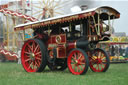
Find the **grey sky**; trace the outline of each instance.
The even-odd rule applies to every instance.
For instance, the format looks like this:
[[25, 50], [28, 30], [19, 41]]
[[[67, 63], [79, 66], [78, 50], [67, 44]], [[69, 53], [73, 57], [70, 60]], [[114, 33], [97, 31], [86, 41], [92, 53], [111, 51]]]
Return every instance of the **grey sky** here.
[[[114, 28], [116, 32], [126, 32], [127, 36], [128, 34], [128, 25], [127, 27], [128, 23], [128, 0], [72, 0], [72, 3], [68, 6], [64, 7], [64, 10], [68, 10], [67, 11], [71, 9], [68, 9], [72, 7], [71, 6], [76, 5], [83, 5], [84, 4], [89, 6], [89, 8], [92, 8], [98, 6], [110, 6], [118, 10], [121, 14], [120, 19], [114, 21]], [[14, 0], [0, 0], [0, 4], [3, 4], [9, 1], [16, 1]], [[63, 0], [61, 1], [66, 1], [64, 0]], [[38, 0], [34, 0], [36, 1]], [[66, 0], [68, 1], [70, 0]]]

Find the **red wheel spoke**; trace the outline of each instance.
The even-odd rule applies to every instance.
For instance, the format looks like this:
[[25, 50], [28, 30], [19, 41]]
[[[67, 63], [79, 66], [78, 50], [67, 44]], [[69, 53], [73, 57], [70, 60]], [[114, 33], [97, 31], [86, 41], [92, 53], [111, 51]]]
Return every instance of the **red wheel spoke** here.
[[39, 67], [38, 63], [36, 62], [38, 61], [35, 61], [35, 65], [38, 67]]
[[31, 52], [31, 49], [28, 47], [26, 51]]
[[36, 53], [35, 56], [42, 53], [40, 52], [42, 51], [40, 51]]
[[105, 66], [106, 64], [101, 63], [101, 65]]
[[32, 52], [34, 52], [33, 42], [34, 43], [33, 41], [32, 43], [32, 47], [31, 45]]
[[34, 53], [35, 45], [36, 43], [34, 41], [32, 44], [32, 49]]
[[84, 69], [83, 65], [81, 64], [80, 66]]
[[99, 63], [98, 65], [97, 63], [98, 67], [98, 71], [100, 71]]
[[33, 51], [32, 47], [28, 44], [27, 45], [31, 51]]
[[102, 65], [104, 64], [100, 64], [101, 66], [101, 70], [104, 69]]
[[78, 66], [77, 66], [80, 72], [81, 72], [81, 68]]
[[32, 53], [25, 51], [24, 52], [24, 53], [30, 55]]
[[74, 53], [74, 58], [76, 61], [77, 55], [76, 57], [76, 53]]
[[74, 65], [75, 61], [74, 58], [73, 60], [72, 58], [71, 63], [73, 63]]
[[30, 56], [25, 55], [25, 57], [30, 58]]
[[78, 63], [78, 64], [83, 65], [85, 65], [85, 62], [81, 62], [83, 61], [79, 62]]
[[26, 59], [25, 62], [31, 61], [31, 59]]
[[39, 57], [35, 57], [36, 59], [41, 61], [41, 58]]
[[75, 64], [71, 64], [75, 67], [73, 68], [74, 70], [75, 72], [76, 65]]
[[[84, 51], [80, 49], [81, 50], [74, 50], [70, 53], [68, 57], [68, 61], [67, 61], [69, 69], [73, 74], [78, 75], [86, 73], [88, 69], [88, 65], [89, 63], [88, 64], [86, 53], [84, 53]], [[87, 63], [86, 64], [86, 62], [87, 62]]]
[[90, 62], [92, 66], [95, 62], [96, 61], [92, 58], [94, 57], [90, 57]]
[[95, 68], [99, 67], [98, 66], [98, 64], [94, 64], [96, 65]]
[[33, 69], [36, 70], [37, 68], [38, 67], [34, 64], [36, 63], [33, 63]]
[[28, 68], [29, 69], [30, 69], [33, 63], [32, 61]]
[[41, 63], [38, 59], [37, 62], [39, 66]]
[[39, 46], [39, 45], [37, 45], [34, 51], [34, 54], [37, 50], [38, 52]]
[[79, 53], [78, 61], [79, 60], [82, 58], [82, 54]]
[[41, 53], [39, 56], [38, 54], [38, 57], [42, 57]]
[[76, 59], [73, 57], [72, 58], [72, 59], [75, 63]]

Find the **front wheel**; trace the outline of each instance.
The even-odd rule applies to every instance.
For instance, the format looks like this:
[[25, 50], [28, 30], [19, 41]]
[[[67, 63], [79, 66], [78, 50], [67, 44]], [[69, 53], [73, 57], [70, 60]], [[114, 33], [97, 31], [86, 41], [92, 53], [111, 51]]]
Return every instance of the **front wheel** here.
[[68, 56], [67, 63], [69, 70], [72, 74], [79, 75], [85, 74], [87, 72], [89, 64], [89, 61], [86, 53], [81, 49], [75, 48], [77, 49], [72, 50], [69, 54]]
[[41, 40], [37, 39], [32, 39], [27, 41], [26, 41], [22, 48], [21, 55], [21, 61], [24, 69], [28, 72], [40, 72], [44, 70], [46, 66], [47, 61], [46, 56], [45, 52], [46, 54], [46, 49], [44, 44]]
[[108, 67], [109, 69], [110, 62], [108, 54], [103, 50], [99, 48], [98, 48], [94, 50], [92, 54], [91, 52], [91, 56], [89, 56], [90, 63], [90, 67], [92, 71], [97, 72], [103, 72], [107, 71]]

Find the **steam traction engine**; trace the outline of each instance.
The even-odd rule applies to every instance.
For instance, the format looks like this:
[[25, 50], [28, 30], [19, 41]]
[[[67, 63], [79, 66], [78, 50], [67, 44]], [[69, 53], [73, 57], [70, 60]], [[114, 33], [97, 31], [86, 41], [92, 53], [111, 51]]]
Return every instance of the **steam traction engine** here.
[[109, 57], [106, 52], [102, 49], [98, 48], [96, 48], [97, 43], [101, 41], [108, 41], [111, 33], [111, 24], [113, 20], [118, 18], [120, 17], [120, 13], [114, 9], [110, 7], [107, 7], [103, 6], [105, 7], [100, 7], [87, 10], [79, 12], [80, 13], [71, 14], [58, 17], [51, 18], [40, 21], [38, 21], [30, 23], [20, 25], [15, 27], [15, 31], [23, 30], [28, 29], [30, 28], [34, 30], [34, 34], [33, 38], [28, 40], [24, 42], [24, 44], [22, 48], [21, 56], [22, 64], [24, 68], [27, 72], [40, 72], [44, 70], [47, 64], [51, 70], [65, 70], [68, 65], [69, 70], [72, 74], [79, 75], [84, 74], [87, 72], [89, 65], [91, 69], [91, 70], [95, 72], [105, 72], [109, 67]]

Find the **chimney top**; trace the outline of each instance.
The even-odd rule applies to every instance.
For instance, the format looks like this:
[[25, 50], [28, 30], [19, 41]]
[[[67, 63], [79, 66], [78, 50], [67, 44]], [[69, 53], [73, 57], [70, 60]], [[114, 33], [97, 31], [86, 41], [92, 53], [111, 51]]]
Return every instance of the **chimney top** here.
[[81, 8], [81, 10], [85, 10], [89, 7], [87, 5], [83, 5], [79, 8]]

